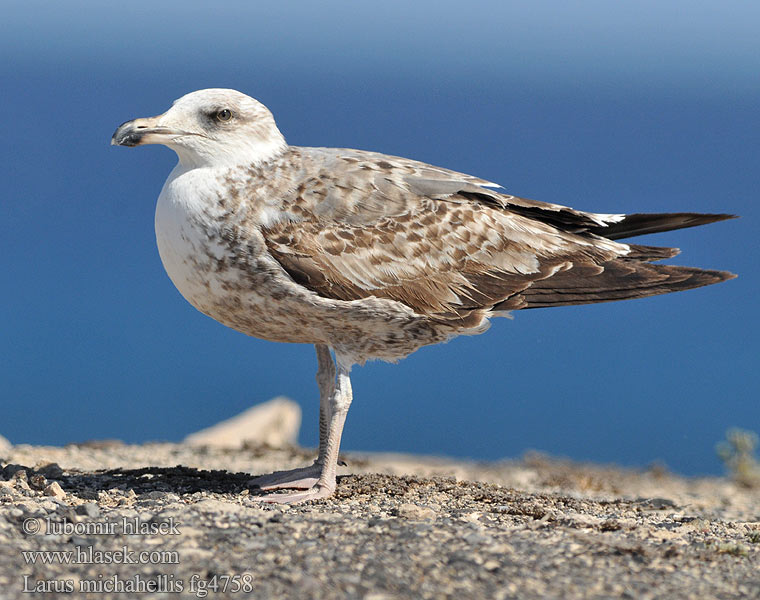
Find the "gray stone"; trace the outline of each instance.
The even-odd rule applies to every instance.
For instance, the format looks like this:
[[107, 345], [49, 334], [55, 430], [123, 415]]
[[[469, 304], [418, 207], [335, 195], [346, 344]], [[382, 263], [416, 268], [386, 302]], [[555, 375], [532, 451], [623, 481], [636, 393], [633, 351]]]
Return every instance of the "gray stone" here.
[[92, 502], [89, 502], [84, 504], [77, 506], [75, 510], [76, 514], [86, 516], [92, 518], [98, 517], [101, 513], [100, 509], [96, 503]]
[[41, 463], [36, 466], [36, 469], [46, 477], [50, 479], [55, 479], [60, 477], [63, 475], [63, 471], [61, 467], [56, 463], [52, 462], [44, 462], [46, 463]]

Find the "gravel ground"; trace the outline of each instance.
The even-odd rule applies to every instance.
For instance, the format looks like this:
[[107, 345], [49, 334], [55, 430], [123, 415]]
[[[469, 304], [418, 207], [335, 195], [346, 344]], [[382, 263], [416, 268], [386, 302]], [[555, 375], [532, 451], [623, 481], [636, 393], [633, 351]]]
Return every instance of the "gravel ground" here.
[[250, 448], [237, 452], [172, 444], [122, 445], [116, 441], [57, 447], [15, 446], [1, 453], [0, 472], [0, 598], [56, 597], [109, 598], [296, 598], [450, 598], [760, 598], [760, 494], [721, 478], [685, 479], [657, 467], [643, 472], [559, 461], [530, 455], [521, 461], [484, 464], [412, 456], [345, 454], [346, 466], [334, 498], [292, 507], [261, 504], [247, 484], [251, 475], [306, 463], [313, 454], [302, 449]]

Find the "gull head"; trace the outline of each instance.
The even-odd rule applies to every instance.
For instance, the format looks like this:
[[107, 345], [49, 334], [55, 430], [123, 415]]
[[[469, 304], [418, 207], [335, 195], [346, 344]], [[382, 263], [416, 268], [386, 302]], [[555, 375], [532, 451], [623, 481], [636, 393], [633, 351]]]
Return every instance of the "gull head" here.
[[205, 89], [190, 93], [176, 100], [168, 111], [155, 117], [141, 118], [125, 122], [117, 128], [111, 139], [111, 145], [134, 146], [149, 144], [163, 144], [176, 152], [182, 165], [187, 168], [210, 167], [227, 167], [246, 164], [262, 164], [282, 153], [288, 146], [277, 127], [270, 111], [256, 100], [240, 92], [229, 89]]

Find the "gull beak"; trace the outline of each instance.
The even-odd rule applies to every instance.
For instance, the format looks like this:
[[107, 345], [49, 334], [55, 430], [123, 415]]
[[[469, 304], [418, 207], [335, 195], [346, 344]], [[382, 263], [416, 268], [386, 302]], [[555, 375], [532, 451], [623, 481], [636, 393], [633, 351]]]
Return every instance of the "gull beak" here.
[[158, 116], [146, 118], [141, 118], [126, 122], [119, 126], [114, 133], [111, 140], [111, 145], [118, 145], [131, 147], [146, 144], [161, 144], [171, 140], [171, 138], [181, 135], [184, 133], [158, 124], [163, 115]]

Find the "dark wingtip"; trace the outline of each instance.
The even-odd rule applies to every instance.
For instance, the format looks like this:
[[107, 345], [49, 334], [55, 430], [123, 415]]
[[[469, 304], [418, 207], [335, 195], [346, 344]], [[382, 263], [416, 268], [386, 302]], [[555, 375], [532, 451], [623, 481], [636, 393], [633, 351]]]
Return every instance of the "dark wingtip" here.
[[707, 269], [701, 269], [690, 267], [685, 267], [669, 266], [667, 265], [663, 267], [670, 270], [674, 273], [680, 272], [689, 273], [689, 276], [672, 291], [677, 291], [696, 288], [719, 283], [736, 278], [738, 276], [732, 272]]
[[724, 213], [719, 213], [713, 214], [707, 213], [709, 214], [705, 214], [697, 215], [704, 217], [709, 218], [703, 222], [697, 224], [705, 224], [727, 220], [741, 218], [741, 216], [739, 215]]
[[681, 291], [703, 287], [720, 283], [736, 278], [738, 276], [732, 272], [715, 270], [706, 270], [694, 268], [682, 267], [676, 267], [677, 270], [687, 271], [691, 271], [690, 276], [686, 278], [683, 282], [674, 284], [673, 288], [664, 290], [665, 294], [671, 291]]
[[535, 282], [519, 294], [524, 298], [523, 305], [508, 307], [526, 309], [570, 305], [586, 304], [634, 299], [687, 290], [715, 284], [736, 278], [736, 274], [726, 271], [710, 270], [672, 265], [658, 265], [645, 262], [630, 262], [623, 259], [617, 259], [604, 264], [604, 270], [596, 275], [586, 276], [580, 266], [580, 272], [574, 275], [575, 268], [560, 273], [552, 277]]
[[722, 213], [711, 214], [707, 213], [632, 213], [625, 216], [621, 221], [604, 226], [590, 229], [592, 233], [611, 239], [622, 239], [642, 235], [662, 232], [699, 226], [721, 221], [738, 218], [738, 215]]

